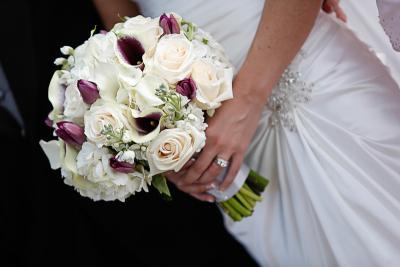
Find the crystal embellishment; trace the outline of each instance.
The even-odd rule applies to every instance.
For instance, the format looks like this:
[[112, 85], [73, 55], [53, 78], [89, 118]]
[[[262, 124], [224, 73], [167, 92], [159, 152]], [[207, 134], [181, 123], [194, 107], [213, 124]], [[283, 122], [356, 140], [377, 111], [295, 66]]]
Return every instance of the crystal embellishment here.
[[313, 84], [308, 85], [303, 81], [301, 79], [301, 73], [292, 71], [290, 68], [285, 70], [280, 80], [273, 90], [268, 100], [268, 107], [272, 112], [269, 121], [270, 126], [280, 125], [294, 132], [297, 131], [294, 115], [294, 111], [299, 103], [306, 103], [310, 101]]

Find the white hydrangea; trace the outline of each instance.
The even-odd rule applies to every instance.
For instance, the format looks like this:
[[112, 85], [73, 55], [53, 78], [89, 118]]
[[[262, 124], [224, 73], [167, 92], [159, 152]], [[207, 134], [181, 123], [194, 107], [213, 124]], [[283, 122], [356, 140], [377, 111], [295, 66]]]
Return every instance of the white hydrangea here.
[[204, 122], [204, 113], [197, 105], [193, 103], [189, 103], [187, 107], [184, 110], [185, 117], [184, 121], [191, 124], [193, 126], [197, 129], [201, 131], [205, 131], [208, 125]]
[[112, 155], [106, 148], [99, 148], [94, 144], [89, 142], [85, 142], [77, 156], [76, 161], [77, 173], [65, 172], [65, 169], [62, 173], [65, 178], [65, 183], [72, 186], [83, 196], [89, 197], [94, 200], [104, 200], [108, 201], [117, 200], [123, 201], [128, 197], [136, 192], [140, 192], [142, 189], [147, 190], [147, 185], [151, 182], [144, 172], [136, 172], [127, 174], [114, 171], [109, 165], [109, 161]]

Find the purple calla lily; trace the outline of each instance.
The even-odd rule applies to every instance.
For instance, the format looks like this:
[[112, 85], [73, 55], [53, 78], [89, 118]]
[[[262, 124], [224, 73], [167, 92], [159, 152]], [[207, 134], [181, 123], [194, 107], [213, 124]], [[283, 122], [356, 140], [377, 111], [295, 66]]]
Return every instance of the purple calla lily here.
[[145, 135], [151, 132], [159, 126], [160, 120], [162, 116], [162, 113], [157, 112], [153, 112], [143, 117], [135, 118], [136, 127], [139, 133], [143, 135]]
[[165, 13], [160, 16], [160, 18], [159, 23], [164, 32], [164, 35], [169, 34], [179, 34], [180, 32], [180, 28], [179, 24], [173, 15], [172, 14], [168, 17]]
[[53, 122], [49, 117], [45, 117], [47, 118], [44, 120], [45, 125], [51, 128], [53, 128]]
[[177, 92], [182, 95], [187, 97], [190, 99], [194, 99], [196, 95], [196, 92], [197, 88], [195, 83], [193, 79], [189, 78], [185, 78], [185, 79], [178, 82], [176, 88], [176, 92]]
[[145, 52], [143, 47], [139, 41], [135, 38], [130, 36], [125, 36], [119, 39], [118, 38], [117, 44], [119, 51], [121, 54], [124, 60], [129, 64], [134, 66], [141, 65], [143, 60], [142, 57], [143, 56]]
[[66, 121], [62, 121], [57, 123], [57, 128], [55, 131], [56, 135], [67, 143], [75, 147], [79, 148], [84, 143], [85, 139], [84, 133], [84, 129], [80, 126], [74, 123]]
[[99, 97], [100, 99], [99, 90], [96, 83], [86, 80], [81, 79], [77, 81], [77, 86], [85, 103], [90, 105], [94, 103]]
[[109, 160], [109, 164], [113, 170], [118, 172], [125, 173], [131, 173], [135, 171], [134, 166], [135, 168], [135, 164], [133, 164], [126, 162], [120, 161], [115, 157], [111, 157]]

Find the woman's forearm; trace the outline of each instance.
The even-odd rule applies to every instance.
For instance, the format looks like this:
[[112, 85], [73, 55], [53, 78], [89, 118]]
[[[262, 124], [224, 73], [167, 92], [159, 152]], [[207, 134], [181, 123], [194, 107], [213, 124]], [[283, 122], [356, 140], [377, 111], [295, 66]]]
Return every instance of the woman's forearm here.
[[120, 17], [127, 16], [132, 17], [140, 14], [139, 10], [137, 5], [131, 1], [127, 0], [93, 0], [93, 1], [106, 29], [106, 30], [110, 30], [114, 24], [121, 21]]
[[235, 96], [244, 97], [253, 102], [258, 101], [260, 105], [264, 105], [273, 87], [277, 82], [286, 68], [303, 45], [315, 22], [318, 13], [321, 7], [321, 0], [268, 0], [265, 4], [263, 14], [254, 40], [249, 52], [246, 60], [238, 74], [235, 82], [244, 86], [236, 86]]

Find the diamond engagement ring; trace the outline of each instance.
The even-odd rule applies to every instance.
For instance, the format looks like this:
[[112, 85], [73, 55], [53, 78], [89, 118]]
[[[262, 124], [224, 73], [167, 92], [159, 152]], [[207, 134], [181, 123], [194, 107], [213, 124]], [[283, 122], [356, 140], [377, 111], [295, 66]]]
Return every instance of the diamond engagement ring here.
[[214, 161], [217, 165], [223, 168], [225, 168], [229, 165], [229, 161], [223, 159], [218, 157], [216, 157]]

